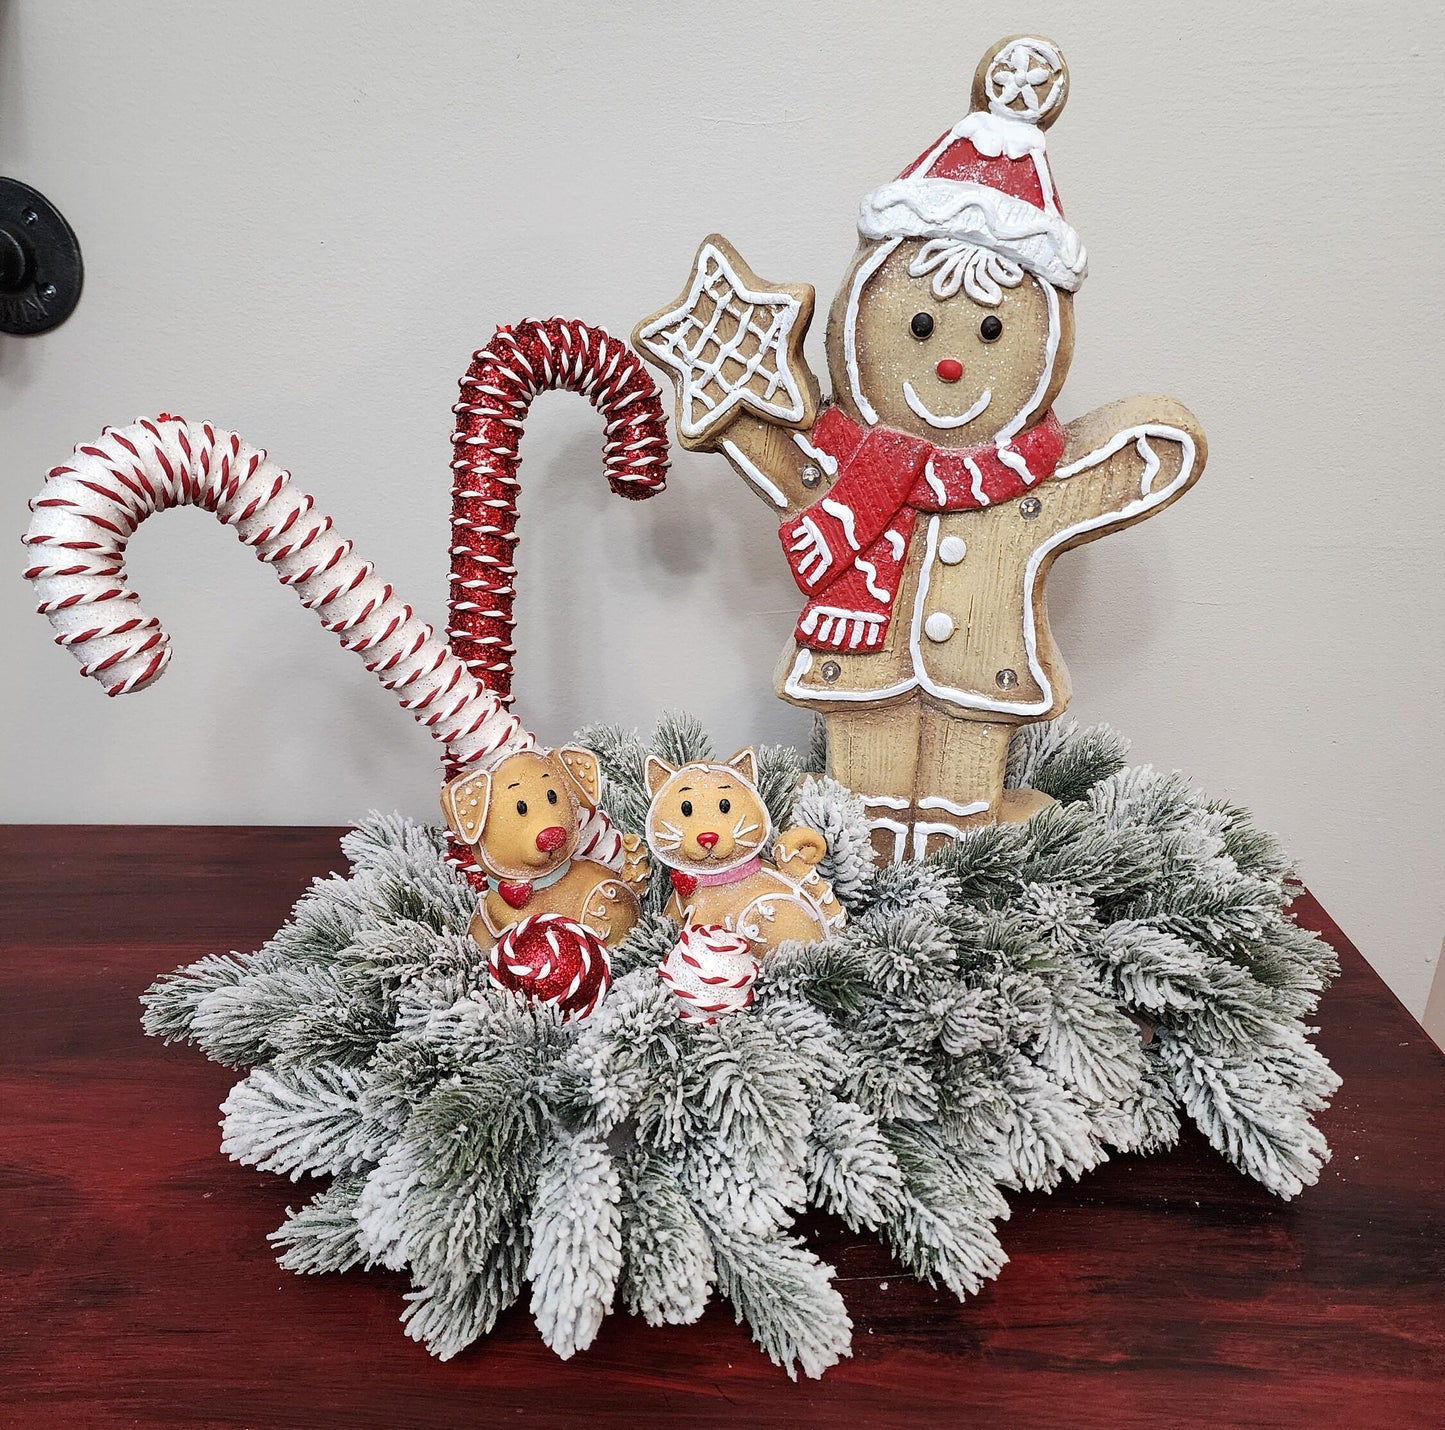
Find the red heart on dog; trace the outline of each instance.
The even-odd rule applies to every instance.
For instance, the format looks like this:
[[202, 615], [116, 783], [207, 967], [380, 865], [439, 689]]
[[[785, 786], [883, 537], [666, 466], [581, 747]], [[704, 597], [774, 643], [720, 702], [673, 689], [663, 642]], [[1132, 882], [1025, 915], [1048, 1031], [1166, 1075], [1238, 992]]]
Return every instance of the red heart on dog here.
[[529, 882], [518, 882], [498, 881], [497, 891], [506, 903], [514, 909], [520, 909], [530, 902], [533, 895], [533, 885]]
[[670, 870], [670, 876], [673, 887], [680, 898], [688, 898], [698, 886], [698, 880], [696, 876], [679, 870]]

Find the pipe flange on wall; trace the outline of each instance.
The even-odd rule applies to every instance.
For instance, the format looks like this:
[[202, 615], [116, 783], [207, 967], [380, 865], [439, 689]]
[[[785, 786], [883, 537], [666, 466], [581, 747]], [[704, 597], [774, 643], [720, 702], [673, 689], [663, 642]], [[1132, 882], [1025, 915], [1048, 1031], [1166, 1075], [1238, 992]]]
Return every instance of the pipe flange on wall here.
[[63, 323], [77, 306], [83, 283], [83, 267], [79, 242], [65, 218], [41, 193], [17, 180], [0, 177], [0, 332], [24, 337], [47, 332]]

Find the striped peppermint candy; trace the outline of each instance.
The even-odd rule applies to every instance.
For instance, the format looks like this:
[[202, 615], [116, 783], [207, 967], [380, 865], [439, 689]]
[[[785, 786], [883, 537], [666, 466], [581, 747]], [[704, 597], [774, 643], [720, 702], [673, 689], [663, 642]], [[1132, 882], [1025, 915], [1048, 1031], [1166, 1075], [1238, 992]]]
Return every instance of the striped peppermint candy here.
[[532, 1001], [558, 1006], [565, 1020], [587, 1017], [605, 994], [611, 982], [609, 951], [601, 939], [588, 928], [557, 913], [540, 913], [526, 917], [503, 932], [488, 956], [488, 971], [494, 986], [522, 994]]
[[721, 925], [690, 925], [684, 928], [678, 941], [658, 969], [659, 976], [670, 986], [679, 1003], [679, 1015], [684, 1022], [707, 1025], [715, 1023], [722, 1017], [748, 1008], [754, 1000], [753, 985], [760, 967], [747, 939]]

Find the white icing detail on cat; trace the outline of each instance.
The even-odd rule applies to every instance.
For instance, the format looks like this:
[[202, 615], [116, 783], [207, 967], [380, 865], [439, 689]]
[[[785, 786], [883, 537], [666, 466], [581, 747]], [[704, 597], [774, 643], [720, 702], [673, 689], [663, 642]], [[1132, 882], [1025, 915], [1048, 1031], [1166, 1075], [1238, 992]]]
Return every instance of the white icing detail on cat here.
[[812, 444], [802, 433], [793, 432], [793, 441], [806, 456], [816, 463], [827, 476], [832, 477], [836, 476], [838, 465], [837, 459]]
[[724, 452], [751, 483], [755, 486], [777, 507], [786, 509], [788, 502], [782, 491], [753, 463], [748, 459], [734, 441], [724, 440], [721, 445]]
[[859, 298], [863, 287], [871, 276], [887, 259], [899, 245], [901, 238], [896, 237], [884, 242], [860, 266], [851, 286], [845, 310], [844, 327], [844, 358], [851, 394], [860, 416], [870, 425], [876, 425], [878, 418], [876, 411], [863, 393], [857, 360], [856, 337]]
[[891, 592], [881, 587], [877, 583], [878, 572], [876, 566], [859, 555], [854, 560], [854, 565], [864, 576], [866, 586], [870, 594], [880, 601], [887, 602], [892, 600]]
[[929, 425], [942, 430], [954, 429], [972, 422], [988, 408], [992, 398], [991, 389], [985, 389], [977, 401], [965, 413], [954, 416], [933, 414], [917, 395], [910, 382], [905, 380], [902, 389], [905, 400], [913, 412]]
[[855, 516], [851, 508], [831, 498], [824, 498], [821, 503], [822, 510], [833, 517], [843, 526], [845, 539], [850, 548], [855, 552], [861, 549], [856, 535]]
[[964, 464], [970, 475], [970, 490], [973, 497], [983, 508], [990, 504], [990, 500], [983, 488], [983, 476], [975, 460], [971, 458], [965, 458]]
[[1024, 279], [1024, 270], [1021, 265], [989, 249], [958, 239], [946, 237], [929, 239], [910, 262], [907, 270], [911, 277], [922, 277], [933, 271], [932, 291], [941, 301], [955, 296], [962, 287], [969, 297], [980, 305], [994, 307], [1002, 301], [1003, 288], [1016, 288]]
[[907, 544], [901, 534], [890, 528], [884, 531], [883, 536], [888, 542], [895, 560], [903, 556]]
[[[781, 290], [754, 291], [746, 287], [721, 250], [709, 242], [699, 251], [689, 292], [677, 308], [657, 318], [638, 333], [638, 342], [662, 364], [674, 370], [680, 379], [679, 428], [686, 437], [697, 437], [726, 420], [735, 409], [746, 406], [765, 417], [784, 422], [801, 421], [807, 408], [803, 393], [788, 358], [788, 340], [802, 309], [795, 297]], [[695, 311], [705, 293], [713, 309], [705, 321]], [[764, 384], [761, 393], [750, 387], [756, 379]]]

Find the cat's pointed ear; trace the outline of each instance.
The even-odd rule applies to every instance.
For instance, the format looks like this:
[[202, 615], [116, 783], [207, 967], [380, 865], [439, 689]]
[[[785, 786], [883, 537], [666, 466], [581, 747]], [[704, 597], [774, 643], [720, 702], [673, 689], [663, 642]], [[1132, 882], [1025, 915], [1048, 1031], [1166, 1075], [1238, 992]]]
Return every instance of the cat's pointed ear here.
[[752, 785], [756, 787], [757, 783], [757, 768], [756, 755], [754, 749], [750, 747], [740, 751], [727, 761], [727, 767], [737, 772]]
[[648, 754], [645, 764], [645, 778], [649, 794], [655, 796], [669, 778], [677, 772], [677, 768], [655, 754]]

